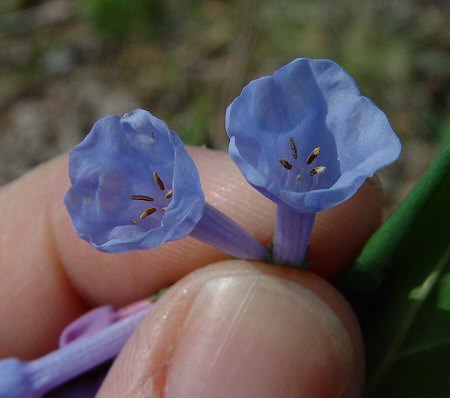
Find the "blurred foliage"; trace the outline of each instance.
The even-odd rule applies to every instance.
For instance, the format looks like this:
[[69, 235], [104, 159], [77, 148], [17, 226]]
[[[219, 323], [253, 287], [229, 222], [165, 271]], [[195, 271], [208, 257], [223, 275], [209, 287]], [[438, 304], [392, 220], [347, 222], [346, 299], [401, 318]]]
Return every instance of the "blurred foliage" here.
[[104, 37], [110, 39], [130, 38], [134, 37], [138, 39], [149, 37], [155, 37], [164, 32], [165, 24], [163, 2], [158, 0], [81, 0], [81, 6], [84, 13], [84, 17], [97, 28], [98, 33]]

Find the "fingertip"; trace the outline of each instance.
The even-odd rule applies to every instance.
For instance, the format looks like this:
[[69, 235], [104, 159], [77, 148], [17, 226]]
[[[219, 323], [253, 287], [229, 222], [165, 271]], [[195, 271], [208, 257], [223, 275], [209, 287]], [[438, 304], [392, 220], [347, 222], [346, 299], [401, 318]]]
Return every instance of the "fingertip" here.
[[293, 271], [283, 268], [237, 261], [227, 261], [200, 270], [176, 284], [159, 303], [139, 328], [117, 360], [100, 392], [99, 397], [131, 396], [204, 397], [258, 397], [262, 396], [281, 397], [289, 396], [340, 397], [344, 394], [355, 397], [360, 393], [363, 380], [363, 353], [359, 328], [349, 307], [340, 295], [322, 279], [310, 273]]

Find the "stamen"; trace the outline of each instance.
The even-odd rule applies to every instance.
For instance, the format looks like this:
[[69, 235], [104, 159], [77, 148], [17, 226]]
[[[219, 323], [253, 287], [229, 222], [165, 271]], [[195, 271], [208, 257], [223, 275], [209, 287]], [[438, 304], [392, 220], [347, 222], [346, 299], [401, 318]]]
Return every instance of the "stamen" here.
[[173, 189], [171, 189], [166, 193], [165, 198], [168, 199], [172, 198], [173, 194]]
[[323, 173], [326, 169], [326, 167], [324, 166], [319, 166], [312, 169], [309, 174], [310, 176], [314, 176]]
[[167, 210], [167, 206], [163, 207], [160, 209], [164, 212], [168, 211]]
[[308, 166], [310, 164], [316, 159], [319, 154], [320, 150], [320, 147], [316, 147], [309, 156], [307, 160], [307, 161]]
[[133, 200], [139, 200], [151, 202], [155, 200], [154, 199], [148, 196], [144, 195], [132, 195], [131, 198]]
[[283, 167], [287, 169], [288, 170], [292, 169], [292, 164], [290, 164], [287, 160], [283, 159], [279, 159], [279, 161]]
[[148, 209], [147, 209], [141, 213], [140, 218], [141, 220], [144, 219], [144, 218], [149, 216], [157, 211], [157, 209], [153, 207]]
[[297, 159], [298, 157], [298, 152], [296, 144], [293, 137], [290, 137], [290, 143], [291, 153], [294, 159]]
[[154, 131], [152, 131], [151, 130], [150, 135], [153, 140], [155, 140], [155, 135]]
[[297, 183], [300, 183], [303, 179], [304, 178], [300, 175], [297, 175], [296, 178]]
[[163, 182], [159, 176], [157, 172], [153, 172], [153, 177], [155, 182], [161, 190], [165, 190], [165, 186]]

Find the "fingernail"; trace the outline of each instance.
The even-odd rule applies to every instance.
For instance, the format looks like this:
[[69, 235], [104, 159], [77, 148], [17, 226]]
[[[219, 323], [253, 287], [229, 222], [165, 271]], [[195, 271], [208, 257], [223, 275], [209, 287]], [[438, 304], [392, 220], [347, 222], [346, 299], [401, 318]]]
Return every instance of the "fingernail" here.
[[296, 283], [265, 275], [235, 275], [211, 280], [203, 286], [189, 311], [168, 370], [165, 396], [169, 398], [188, 397], [242, 398], [316, 396], [339, 397], [347, 386], [353, 369], [354, 353], [349, 336], [344, 326], [335, 314], [318, 296]]

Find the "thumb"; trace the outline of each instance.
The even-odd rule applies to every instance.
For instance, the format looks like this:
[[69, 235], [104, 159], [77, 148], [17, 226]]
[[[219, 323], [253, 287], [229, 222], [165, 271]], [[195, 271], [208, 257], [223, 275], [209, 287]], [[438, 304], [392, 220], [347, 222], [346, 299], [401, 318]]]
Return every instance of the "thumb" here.
[[97, 397], [118, 397], [145, 396], [174, 398], [183, 397], [247, 398], [276, 397], [358, 397], [361, 393], [363, 377], [363, 359], [361, 338], [355, 318], [343, 298], [325, 281], [311, 273], [240, 261], [227, 261], [199, 270], [177, 283], [158, 303], [140, 326], [116, 361]]

